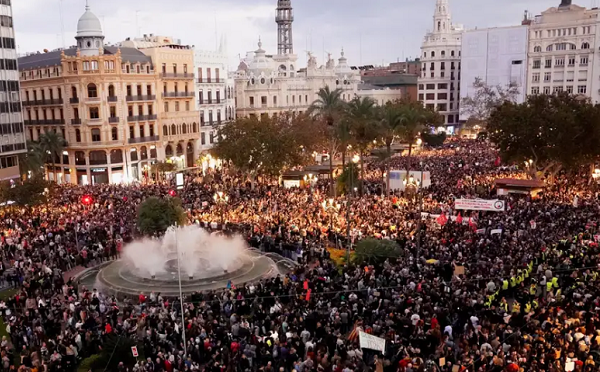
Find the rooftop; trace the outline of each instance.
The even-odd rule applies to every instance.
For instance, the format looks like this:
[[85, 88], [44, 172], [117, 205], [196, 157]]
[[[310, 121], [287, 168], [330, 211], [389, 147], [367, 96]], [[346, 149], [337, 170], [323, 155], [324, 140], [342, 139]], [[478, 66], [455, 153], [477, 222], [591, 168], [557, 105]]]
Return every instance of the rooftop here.
[[[68, 49], [51, 51], [52, 52], [32, 54], [18, 58], [19, 71], [28, 70], [59, 66], [61, 65], [61, 55], [64, 50], [65, 56], [76, 56], [77, 52], [77, 48], [73, 47]], [[120, 48], [121, 52], [121, 57], [124, 62], [135, 63], [152, 63], [151, 58], [147, 56], [137, 49], [124, 47], [110, 46], [104, 46], [104, 55], [115, 55]]]

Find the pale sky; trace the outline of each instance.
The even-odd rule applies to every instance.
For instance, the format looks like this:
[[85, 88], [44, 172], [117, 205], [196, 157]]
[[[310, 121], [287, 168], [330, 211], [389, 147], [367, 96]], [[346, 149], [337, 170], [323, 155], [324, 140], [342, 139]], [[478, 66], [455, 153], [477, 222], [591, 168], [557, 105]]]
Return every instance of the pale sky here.
[[[418, 56], [422, 38], [431, 27], [435, 0], [292, 0], [295, 18], [293, 26], [294, 50], [300, 61], [306, 61], [306, 51], [311, 50], [321, 65], [326, 51], [338, 58], [343, 46], [350, 65], [371, 64], [377, 65]], [[171, 36], [205, 51], [215, 49], [221, 34], [226, 35], [231, 64], [237, 63], [238, 57], [256, 49], [259, 35], [267, 52], [276, 54], [277, 28], [274, 19], [277, 0], [89, 0], [92, 10], [102, 21], [106, 42], [113, 43], [144, 34]], [[84, 11], [85, 0], [17, 0], [12, 3], [18, 53], [32, 52], [73, 45], [78, 19]], [[561, 0], [449, 0], [454, 23], [463, 24], [467, 29], [519, 25], [525, 9], [535, 14], [559, 4]], [[600, 0], [574, 0], [577, 5], [591, 7]]]

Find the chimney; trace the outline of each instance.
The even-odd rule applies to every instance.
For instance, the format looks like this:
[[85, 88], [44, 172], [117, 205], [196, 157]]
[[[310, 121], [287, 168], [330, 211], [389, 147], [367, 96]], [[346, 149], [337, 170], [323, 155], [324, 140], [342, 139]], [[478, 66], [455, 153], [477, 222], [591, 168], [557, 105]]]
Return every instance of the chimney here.
[[572, 1], [573, 0], [561, 0], [561, 5], [560, 3], [559, 7], [567, 7], [571, 5]]

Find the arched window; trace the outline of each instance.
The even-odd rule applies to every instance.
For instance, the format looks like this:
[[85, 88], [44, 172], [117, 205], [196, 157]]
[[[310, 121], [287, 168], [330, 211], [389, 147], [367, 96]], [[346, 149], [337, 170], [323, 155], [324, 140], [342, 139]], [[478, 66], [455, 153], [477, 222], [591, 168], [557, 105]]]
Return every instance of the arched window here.
[[441, 56], [444, 57], [445, 55], [445, 51], [441, 51]]
[[197, 133], [198, 131], [197, 123], [195, 121], [193, 124], [193, 133]]
[[576, 45], [574, 44], [570, 44], [570, 50], [576, 50]]
[[150, 158], [154, 159], [157, 158], [157, 153], [156, 146], [151, 146], [150, 149]]
[[442, 22], [438, 21], [437, 26], [438, 31], [442, 30], [441, 29], [441, 23]]
[[424, 52], [423, 58], [427, 58], [427, 52]]
[[433, 51], [432, 50], [431, 55], [432, 58], [435, 57], [435, 51]]
[[72, 86], [71, 88], [71, 92], [72, 98], [76, 98], [78, 97], [77, 92], [77, 90], [75, 86]]
[[113, 85], [111, 85], [113, 84], [109, 85], [108, 90], [108, 94], [110, 97], [114, 97], [115, 95], [115, 89]]
[[117, 141], [118, 139], [118, 131], [117, 127], [113, 127], [111, 130], [111, 138], [113, 141]]
[[141, 149], [141, 160], [146, 160], [148, 157], [147, 148], [146, 146], [142, 146]]
[[138, 161], [138, 156], [137, 149], [135, 148], [131, 148], [130, 151], [130, 157], [131, 161]]
[[163, 136], [167, 136], [169, 135], [168, 133], [168, 129], [167, 125], [163, 125]]
[[81, 142], [81, 133], [79, 129], [76, 129], [75, 132], [75, 138], [76, 142]]
[[187, 134], [187, 124], [185, 123], [183, 123], [182, 128], [182, 132], [183, 134]]
[[581, 50], [582, 49], [589, 49], [590, 45], [589, 47], [589, 43], [585, 42], [582, 44]]
[[89, 154], [90, 165], [103, 165], [107, 164], [107, 156], [105, 151], [91, 151]]
[[110, 160], [111, 164], [116, 164], [123, 163], [123, 155], [121, 150], [119, 149], [113, 149], [115, 150], [111, 150], [110, 156]]
[[548, 45], [546, 49], [547, 52], [551, 52], [553, 49], [553, 45]]
[[534, 52], [541, 52], [542, 50], [541, 46], [535, 46], [534, 48]]
[[178, 143], [176, 148], [176, 152], [177, 156], [179, 156], [183, 155], [183, 147], [181, 143]]
[[171, 129], [171, 133], [169, 134], [174, 135], [178, 134], [177, 133], [176, 129], [176, 125], [174, 124], [172, 124]]
[[87, 88], [88, 90], [88, 97], [91, 98], [96, 98], [98, 97], [98, 93], [96, 85], [92, 83], [90, 83]]
[[168, 159], [169, 157], [173, 156], [173, 150], [171, 145], [169, 143], [165, 148], [165, 154]]
[[75, 164], [78, 165], [86, 165], [86, 161], [85, 154], [83, 151], [76, 151], [75, 154]]

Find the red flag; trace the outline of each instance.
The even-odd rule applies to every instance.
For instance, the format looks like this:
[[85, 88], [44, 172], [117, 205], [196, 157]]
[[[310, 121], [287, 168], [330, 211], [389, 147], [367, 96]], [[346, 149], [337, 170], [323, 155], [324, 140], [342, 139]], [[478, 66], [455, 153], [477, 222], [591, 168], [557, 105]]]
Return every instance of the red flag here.
[[446, 224], [447, 222], [447, 217], [442, 213], [436, 220], [438, 224], [442, 225], [442, 226]]
[[306, 301], [310, 301], [311, 291], [311, 289], [308, 289], [306, 296]]
[[463, 217], [462, 219], [461, 213], [459, 213], [456, 219], [456, 223], [458, 224], [462, 224], [463, 220]]
[[501, 158], [498, 156], [495, 161], [494, 164], [496, 167], [500, 166], [501, 162]]
[[306, 279], [303, 284], [303, 288], [304, 290], [308, 290], [309, 289], [308, 286], [308, 282]]
[[475, 230], [477, 229], [477, 225], [475, 221], [471, 218], [469, 218], [469, 222], [468, 222], [470, 227]]

